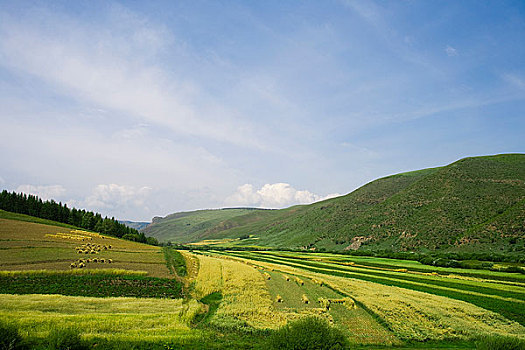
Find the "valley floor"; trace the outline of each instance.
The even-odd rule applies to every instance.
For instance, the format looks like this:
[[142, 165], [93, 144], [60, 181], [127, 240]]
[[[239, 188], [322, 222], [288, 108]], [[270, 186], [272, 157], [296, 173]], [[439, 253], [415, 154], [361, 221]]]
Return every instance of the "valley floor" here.
[[478, 347], [493, 336], [525, 345], [525, 275], [428, 267], [400, 260], [340, 256], [331, 254], [308, 254], [285, 252], [181, 251], [144, 245], [68, 228], [4, 219], [0, 220], [0, 325], [14, 325], [26, 343], [45, 350], [57, 332], [73, 330], [88, 347], [100, 349], [156, 349], [268, 349], [268, 341], [278, 328], [310, 315], [320, 318], [343, 333], [351, 348], [378, 349], [393, 347], [399, 349], [465, 349]]

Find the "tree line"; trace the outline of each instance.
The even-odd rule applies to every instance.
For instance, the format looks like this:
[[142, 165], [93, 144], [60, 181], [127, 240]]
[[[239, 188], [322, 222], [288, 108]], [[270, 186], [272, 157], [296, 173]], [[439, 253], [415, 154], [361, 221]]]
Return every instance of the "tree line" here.
[[31, 216], [67, 224], [88, 230], [125, 239], [153, 245], [158, 245], [158, 241], [153, 237], [147, 237], [141, 232], [118, 222], [114, 217], [110, 218], [106, 217], [103, 218], [101, 214], [69, 207], [65, 204], [52, 200], [44, 201], [37, 196], [29, 194], [10, 192], [5, 190], [0, 193], [0, 209], [7, 211]]

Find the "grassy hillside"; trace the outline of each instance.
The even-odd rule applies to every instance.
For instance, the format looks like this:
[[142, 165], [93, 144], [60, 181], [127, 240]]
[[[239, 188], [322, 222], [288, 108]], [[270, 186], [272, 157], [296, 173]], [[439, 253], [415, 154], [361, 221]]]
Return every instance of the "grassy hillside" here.
[[524, 252], [525, 238], [525, 154], [507, 154], [493, 156], [466, 158], [444, 167], [394, 175], [373, 181], [348, 195], [309, 205], [262, 213], [251, 213], [233, 218], [207, 230], [201, 236], [207, 239], [232, 238], [247, 234], [254, 235], [252, 240], [239, 241], [238, 244], [250, 244], [270, 247], [311, 248], [325, 248], [334, 250], [353, 249], [377, 250], [381, 249], [408, 250], [492, 251], [519, 254]]
[[163, 218], [158, 217], [154, 218], [152, 223], [141, 230], [147, 235], [152, 236], [163, 242], [172, 241], [170, 242], [185, 243], [198, 241], [206, 239], [206, 232], [211, 228], [216, 227], [222, 229], [226, 229], [230, 228], [229, 224], [226, 224], [227, 220], [250, 213], [266, 212], [265, 210], [246, 208], [233, 208], [231, 209], [224, 209], [202, 210], [195, 211], [174, 213]]
[[45, 270], [78, 271], [78, 268], [71, 270], [71, 264], [80, 264], [80, 259], [85, 260], [83, 271], [102, 269], [142, 271], [152, 277], [170, 277], [161, 248], [76, 229], [70, 226], [59, 226], [50, 221], [19, 214], [0, 212], [0, 270], [16, 271], [21, 270]]

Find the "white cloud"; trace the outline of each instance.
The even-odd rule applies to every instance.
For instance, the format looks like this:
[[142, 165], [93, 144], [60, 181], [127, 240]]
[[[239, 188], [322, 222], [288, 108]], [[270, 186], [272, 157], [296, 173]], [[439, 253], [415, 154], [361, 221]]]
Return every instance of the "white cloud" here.
[[15, 192], [22, 192], [28, 194], [32, 194], [37, 196], [44, 200], [57, 199], [65, 194], [67, 190], [63, 186], [59, 185], [38, 185], [24, 184], [26, 185], [21, 185], [16, 188]]
[[254, 189], [254, 185], [246, 184], [238, 187], [237, 191], [226, 199], [225, 204], [231, 206], [249, 206], [271, 208], [282, 208], [297, 204], [308, 204], [338, 196], [341, 194], [330, 194], [326, 196], [321, 196], [306, 190], [298, 190], [294, 188], [289, 184], [285, 183], [277, 183], [273, 184], [266, 184], [259, 189]]
[[445, 49], [446, 54], [450, 57], [457, 56], [458, 54], [458, 53], [457, 49], [454, 48], [448, 45], [447, 45]]
[[113, 209], [119, 207], [127, 207], [131, 206], [140, 207], [145, 205], [145, 199], [152, 189], [146, 186], [140, 188], [136, 188], [132, 186], [127, 186], [115, 184], [100, 184], [95, 187], [91, 195], [87, 197], [84, 203], [86, 207], [90, 208]]

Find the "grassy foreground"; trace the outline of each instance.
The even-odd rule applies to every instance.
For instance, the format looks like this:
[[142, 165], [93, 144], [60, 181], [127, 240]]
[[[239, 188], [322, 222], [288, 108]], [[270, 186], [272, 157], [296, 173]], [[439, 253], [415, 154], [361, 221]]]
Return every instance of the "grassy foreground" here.
[[[51, 349], [50, 342], [62, 339], [76, 339], [88, 348], [105, 349], [267, 349], [284, 347], [276, 339], [293, 345], [297, 341], [319, 341], [308, 337], [314, 333], [305, 330], [308, 325], [327, 325], [326, 338], [346, 348], [370, 349], [392, 347], [400, 349], [419, 348], [473, 348], [482, 344], [521, 342], [525, 335], [525, 328], [513, 319], [482, 306], [476, 300], [486, 299], [506, 303], [519, 311], [525, 295], [523, 282], [498, 272], [496, 280], [486, 276], [447, 275], [445, 270], [440, 270], [438, 275], [400, 265], [401, 261], [375, 261], [367, 265], [364, 260], [352, 261], [328, 254], [304, 255], [297, 253], [261, 252], [211, 252], [197, 253], [152, 247], [61, 227], [23, 221], [0, 219], [0, 312], [0, 324], [13, 324], [28, 348]], [[456, 290], [474, 298], [466, 300], [439, 292]], [[494, 334], [504, 339], [494, 341]], [[85, 267], [79, 267], [81, 258]]]

